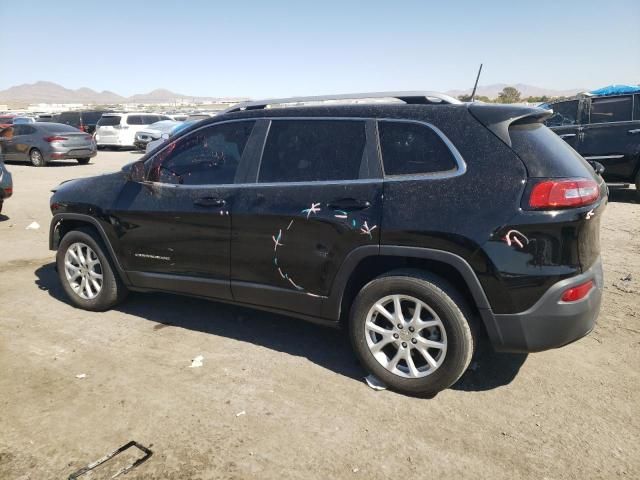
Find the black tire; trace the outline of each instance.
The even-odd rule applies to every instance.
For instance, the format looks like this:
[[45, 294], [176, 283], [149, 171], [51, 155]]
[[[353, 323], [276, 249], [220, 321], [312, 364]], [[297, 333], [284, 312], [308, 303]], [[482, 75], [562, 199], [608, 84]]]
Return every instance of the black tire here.
[[[102, 241], [92, 229], [89, 228], [69, 231], [62, 239], [58, 248], [56, 259], [58, 274], [64, 290], [74, 306], [91, 311], [104, 311], [109, 309], [121, 302], [126, 298], [128, 291], [118, 275]], [[96, 254], [100, 262], [102, 277], [102, 287], [95, 298], [86, 299], [80, 296], [71, 286], [66, 277], [65, 268], [65, 256], [69, 247], [77, 243], [81, 243], [90, 247]]]
[[636, 196], [640, 201], [640, 171], [639, 171], [636, 177], [635, 185], [636, 187]]
[[[390, 272], [373, 280], [363, 287], [352, 304], [349, 327], [351, 341], [355, 352], [361, 364], [391, 389], [406, 394], [420, 396], [432, 396], [454, 384], [467, 369], [475, 350], [476, 339], [471, 327], [472, 319], [469, 308], [462, 295], [445, 280], [436, 275], [418, 270], [399, 270]], [[446, 352], [441, 364], [431, 373], [419, 378], [406, 378], [389, 370], [376, 359], [368, 346], [365, 325], [368, 314], [377, 301], [391, 295], [403, 295], [417, 299], [431, 308], [440, 318], [446, 334]]]
[[90, 158], [76, 158], [77, 162], [82, 165], [88, 164], [90, 162]]
[[2, 212], [3, 204], [3, 200], [0, 200], [0, 213]]
[[42, 154], [39, 149], [35, 148], [34, 148], [30, 150], [29, 154], [29, 158], [31, 165], [37, 167], [41, 167], [46, 165], [46, 162]]

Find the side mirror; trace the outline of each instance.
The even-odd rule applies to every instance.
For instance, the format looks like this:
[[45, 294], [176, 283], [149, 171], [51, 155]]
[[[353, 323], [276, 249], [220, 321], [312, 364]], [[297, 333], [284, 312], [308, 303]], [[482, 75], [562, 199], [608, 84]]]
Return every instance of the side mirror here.
[[127, 173], [127, 180], [134, 182], [143, 182], [145, 179], [144, 162], [140, 161], [133, 164]]

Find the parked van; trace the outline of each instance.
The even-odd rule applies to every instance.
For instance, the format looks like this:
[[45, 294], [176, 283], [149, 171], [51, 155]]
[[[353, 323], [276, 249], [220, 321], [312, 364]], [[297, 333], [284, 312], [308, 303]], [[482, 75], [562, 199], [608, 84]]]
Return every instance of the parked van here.
[[164, 115], [137, 113], [110, 113], [102, 115], [97, 124], [96, 134], [95, 139], [98, 147], [134, 147], [135, 135], [138, 131], [142, 130], [154, 123], [164, 120], [171, 120], [169, 116]]

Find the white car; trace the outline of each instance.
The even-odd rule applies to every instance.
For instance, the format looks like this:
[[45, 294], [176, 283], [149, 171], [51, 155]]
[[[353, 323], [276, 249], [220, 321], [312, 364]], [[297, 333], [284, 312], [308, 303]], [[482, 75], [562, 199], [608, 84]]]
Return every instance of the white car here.
[[97, 123], [95, 138], [98, 147], [134, 147], [135, 137], [136, 133], [154, 123], [164, 120], [172, 120], [168, 116], [163, 115], [140, 113], [104, 113]]

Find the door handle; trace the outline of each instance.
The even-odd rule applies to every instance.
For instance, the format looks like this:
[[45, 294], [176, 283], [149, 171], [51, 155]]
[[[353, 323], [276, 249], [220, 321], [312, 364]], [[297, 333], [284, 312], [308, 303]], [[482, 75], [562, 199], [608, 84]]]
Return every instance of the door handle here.
[[351, 198], [346, 198], [333, 201], [328, 204], [328, 207], [336, 210], [351, 211], [368, 209], [372, 204], [368, 201], [359, 200]]
[[201, 197], [193, 201], [194, 205], [204, 207], [222, 207], [226, 204], [226, 200], [215, 197]]
[[632, 134], [640, 134], [640, 129], [632, 129], [627, 131], [629, 132], [627, 133]]
[[568, 134], [564, 134], [558, 136], [561, 138], [561, 139], [575, 137], [576, 135], [575, 133], [572, 133]]

